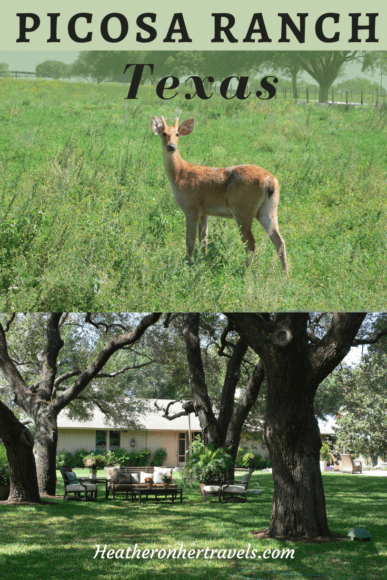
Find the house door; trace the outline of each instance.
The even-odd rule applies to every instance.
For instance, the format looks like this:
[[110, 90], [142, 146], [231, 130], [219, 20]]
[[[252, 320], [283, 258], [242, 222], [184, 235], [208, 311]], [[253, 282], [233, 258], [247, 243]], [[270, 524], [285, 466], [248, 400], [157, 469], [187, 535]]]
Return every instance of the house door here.
[[186, 433], [179, 433], [178, 446], [178, 463], [181, 464], [185, 464], [186, 458]]

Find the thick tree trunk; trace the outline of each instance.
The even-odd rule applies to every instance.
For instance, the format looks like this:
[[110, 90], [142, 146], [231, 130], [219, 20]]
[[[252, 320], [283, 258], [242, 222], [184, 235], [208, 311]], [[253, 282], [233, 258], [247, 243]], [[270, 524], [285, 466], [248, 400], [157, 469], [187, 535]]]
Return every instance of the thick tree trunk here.
[[332, 85], [332, 83], [327, 84], [321, 83], [320, 84], [320, 93], [319, 102], [328, 102], [329, 100], [329, 90]]
[[50, 407], [47, 411], [43, 408], [39, 412], [36, 418], [35, 449], [35, 456], [40, 495], [55, 495], [56, 491], [56, 456], [58, 435], [57, 430], [57, 420], [55, 412]]
[[326, 513], [324, 493], [319, 463], [319, 452], [321, 445], [321, 439], [317, 421], [313, 409], [313, 401], [304, 396], [301, 391], [298, 405], [294, 403], [294, 394], [300, 386], [296, 382], [284, 379], [277, 383], [277, 398], [268, 402], [265, 426], [265, 439], [270, 455], [273, 471], [274, 486], [273, 509], [269, 533], [276, 537], [290, 535], [297, 537], [304, 536], [313, 537], [330, 535]]
[[28, 428], [21, 424], [11, 411], [4, 404], [0, 402], [0, 436], [3, 441], [6, 448], [11, 476], [10, 494], [7, 501], [26, 502], [40, 502], [35, 462], [33, 452], [33, 438]]

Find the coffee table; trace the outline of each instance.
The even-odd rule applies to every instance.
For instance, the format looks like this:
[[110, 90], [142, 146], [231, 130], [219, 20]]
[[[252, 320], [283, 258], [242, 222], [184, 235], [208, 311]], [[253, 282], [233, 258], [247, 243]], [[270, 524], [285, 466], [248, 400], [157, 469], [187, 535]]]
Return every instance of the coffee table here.
[[180, 503], [182, 503], [182, 488], [172, 487], [168, 488], [160, 487], [146, 488], [148, 487], [134, 487], [131, 492], [132, 498], [132, 502], [136, 499], [137, 494], [139, 498], [139, 503], [142, 503], [142, 499], [144, 496], [147, 500], [150, 495], [155, 495], [156, 502], [157, 500], [158, 502], [160, 497], [164, 497], [165, 499], [169, 496], [173, 504], [176, 498], [177, 500], [178, 494], [180, 498]]

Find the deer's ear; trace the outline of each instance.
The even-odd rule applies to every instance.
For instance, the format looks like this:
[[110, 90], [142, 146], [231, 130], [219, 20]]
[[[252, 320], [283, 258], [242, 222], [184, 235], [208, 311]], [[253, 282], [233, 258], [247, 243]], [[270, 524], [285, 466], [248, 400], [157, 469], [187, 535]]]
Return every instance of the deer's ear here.
[[188, 119], [187, 121], [183, 122], [180, 126], [178, 130], [178, 132], [180, 136], [184, 136], [188, 135], [193, 131], [195, 123], [195, 119]]
[[158, 117], [154, 116], [152, 117], [151, 126], [153, 131], [156, 135], [160, 135], [161, 132], [163, 128], [163, 124], [161, 120]]

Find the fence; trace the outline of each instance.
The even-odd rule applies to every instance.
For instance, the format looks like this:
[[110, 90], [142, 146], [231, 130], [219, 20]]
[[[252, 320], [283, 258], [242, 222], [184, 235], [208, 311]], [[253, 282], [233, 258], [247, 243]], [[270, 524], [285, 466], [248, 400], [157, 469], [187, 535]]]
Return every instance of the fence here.
[[[386, 105], [387, 101], [387, 93], [385, 89], [366, 90], [358, 89], [341, 89], [331, 88], [329, 92], [329, 97], [326, 102], [333, 104], [354, 104], [363, 105], [365, 104], [379, 106]], [[297, 94], [294, 98], [292, 89], [279, 86], [276, 87], [275, 100], [281, 100], [299, 102], [317, 102], [321, 101], [321, 92], [318, 86], [311, 87], [297, 87]], [[211, 91], [215, 94], [219, 94], [220, 83], [210, 83], [207, 81], [204, 85], [208, 95]], [[247, 90], [253, 93], [259, 90], [263, 93], [262, 97], [267, 97], [268, 93], [259, 86], [254, 87], [252, 82]], [[229, 86], [227, 93], [227, 97], [232, 97], [235, 93], [235, 86]], [[187, 85], [190, 90], [194, 90], [194, 86], [193, 81], [189, 81]]]

